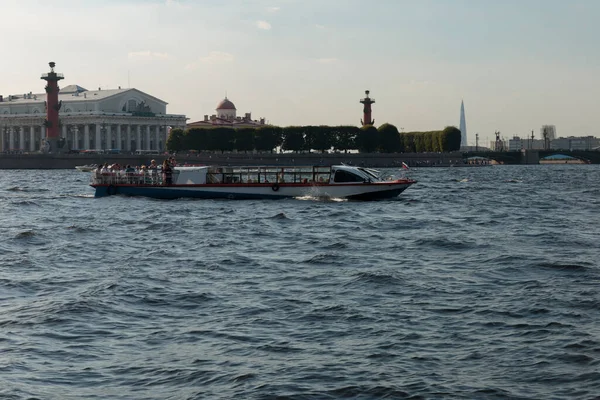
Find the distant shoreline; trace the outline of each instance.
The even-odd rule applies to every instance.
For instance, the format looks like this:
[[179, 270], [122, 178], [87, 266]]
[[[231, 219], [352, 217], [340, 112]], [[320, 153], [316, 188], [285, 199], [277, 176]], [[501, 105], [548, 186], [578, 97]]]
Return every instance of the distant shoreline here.
[[[315, 153], [255, 153], [211, 153], [179, 154], [175, 155], [178, 164], [229, 165], [233, 166], [252, 165], [318, 165], [345, 164], [369, 167], [396, 167], [401, 168], [403, 162], [412, 167], [424, 167], [437, 166], [444, 167], [463, 164], [463, 154], [459, 152], [446, 153], [329, 153], [325, 154]], [[112, 164], [116, 163], [124, 165], [144, 165], [155, 159], [160, 162], [169, 156], [165, 155], [86, 154], [1, 154], [0, 159], [0, 169], [72, 169], [79, 165], [107, 163]]]
[[[490, 163], [540, 165], [543, 156], [559, 153], [585, 160], [585, 163], [600, 164], [600, 151], [567, 151], [545, 150], [543, 151], [511, 152], [472, 152], [426, 153], [280, 153], [216, 153], [212, 152], [182, 153], [174, 155], [179, 165], [187, 164], [245, 166], [259, 165], [304, 166], [345, 164], [377, 168], [402, 168], [403, 162], [412, 167], [480, 166], [470, 164], [469, 158], [491, 158]], [[0, 154], [0, 169], [72, 169], [76, 166], [102, 163], [140, 166], [149, 164], [152, 159], [161, 162], [170, 155], [102, 154]], [[564, 164], [563, 160], [557, 164]]]

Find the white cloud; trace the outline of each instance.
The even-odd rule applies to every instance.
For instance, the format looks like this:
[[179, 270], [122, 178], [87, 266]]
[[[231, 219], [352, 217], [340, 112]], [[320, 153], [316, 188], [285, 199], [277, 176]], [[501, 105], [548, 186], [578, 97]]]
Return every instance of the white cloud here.
[[316, 60], [317, 63], [324, 64], [332, 64], [337, 62], [339, 60], [336, 58], [320, 58]]
[[265, 21], [260, 20], [262, 21], [256, 21], [256, 26], [260, 29], [266, 30], [270, 30], [271, 28], [271, 24]]
[[266, 11], [270, 13], [275, 13], [279, 11], [280, 9], [280, 7], [268, 7], [267, 6]]
[[319, 24], [315, 24], [315, 27], [318, 29], [324, 29], [327, 28], [323, 25]]
[[217, 51], [212, 51], [206, 56], [200, 57], [197, 62], [191, 63], [186, 65], [185, 69], [191, 70], [197, 68], [201, 64], [207, 64], [228, 63], [233, 62], [235, 58], [233, 54]]
[[146, 50], [146, 51], [129, 52], [127, 56], [131, 59], [167, 59], [171, 57], [168, 53], [164, 53], [154, 52]]

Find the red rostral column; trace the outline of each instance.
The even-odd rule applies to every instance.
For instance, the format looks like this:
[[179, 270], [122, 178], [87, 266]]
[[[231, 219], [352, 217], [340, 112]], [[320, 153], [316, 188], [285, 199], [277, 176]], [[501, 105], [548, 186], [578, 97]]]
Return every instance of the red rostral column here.
[[62, 103], [58, 101], [58, 96], [59, 90], [58, 81], [64, 79], [64, 75], [54, 72], [55, 62], [50, 62], [51, 71], [48, 73], [42, 74], [41, 79], [47, 81], [47, 85], [45, 88], [47, 95], [46, 105], [47, 113], [47, 117], [44, 124], [46, 127], [46, 142], [43, 146], [42, 150], [46, 152], [59, 152], [63, 146], [59, 146], [60, 133], [59, 118], [59, 113]]
[[360, 103], [364, 104], [364, 108], [363, 110], [364, 114], [364, 118], [360, 121], [363, 126], [368, 125], [373, 125], [375, 120], [371, 120], [371, 104], [375, 103], [374, 99], [369, 98], [369, 90], [365, 91], [366, 96], [365, 98], [360, 100]]

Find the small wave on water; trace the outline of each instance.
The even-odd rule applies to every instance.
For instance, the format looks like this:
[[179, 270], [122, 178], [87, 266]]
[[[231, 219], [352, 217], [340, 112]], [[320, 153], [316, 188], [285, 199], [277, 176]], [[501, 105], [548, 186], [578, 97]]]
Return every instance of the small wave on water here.
[[31, 230], [26, 230], [28, 231], [23, 231], [18, 233], [15, 235], [15, 239], [25, 239], [34, 237], [36, 235], [35, 231]]
[[272, 219], [277, 219], [282, 220], [289, 219], [291, 218], [287, 217], [285, 213], [281, 212], [269, 218]]
[[359, 283], [382, 285], [386, 286], [391, 284], [391, 286], [402, 283], [402, 280], [392, 274], [385, 273], [361, 272], [353, 275], [353, 280], [349, 283], [347, 285]]
[[35, 188], [23, 187], [15, 186], [7, 189], [6, 190], [10, 192], [20, 192], [33, 193], [48, 192], [49, 190], [50, 189], [42, 188]]
[[336, 398], [354, 398], [358, 399], [362, 398], [369, 399], [367, 398], [378, 399], [398, 399], [419, 398], [410, 395], [410, 393], [400, 389], [399, 387], [390, 383], [383, 383], [376, 385], [348, 385], [338, 388], [329, 390], [324, 393], [327, 397]]
[[425, 248], [442, 248], [452, 250], [464, 250], [472, 248], [477, 247], [476, 243], [470, 243], [463, 241], [453, 239], [445, 238], [422, 238], [414, 241], [415, 245]]
[[348, 244], [343, 242], [337, 241], [338, 242], [331, 243], [324, 246], [323, 247], [324, 249], [339, 250], [347, 249], [349, 246]]
[[588, 270], [588, 266], [583, 265], [564, 263], [566, 264], [560, 263], [543, 263], [535, 265], [543, 269], [562, 271], [575, 272], [583, 272]]
[[320, 253], [303, 260], [303, 262], [308, 264], [323, 265], [344, 265], [344, 259], [341, 255], [334, 253]]
[[32, 200], [12, 200], [11, 203], [11, 205], [16, 206], [39, 206], [38, 203]]
[[93, 228], [91, 227], [87, 227], [75, 225], [71, 225], [66, 228], [66, 229], [73, 232], [78, 233], [98, 232], [100, 232], [100, 229]]

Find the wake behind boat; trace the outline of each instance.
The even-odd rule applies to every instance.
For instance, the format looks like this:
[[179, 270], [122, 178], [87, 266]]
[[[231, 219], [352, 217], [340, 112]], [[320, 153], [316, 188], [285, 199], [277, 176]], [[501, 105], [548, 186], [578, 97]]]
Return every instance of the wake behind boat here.
[[82, 172], [90, 172], [95, 170], [96, 168], [97, 170], [97, 164], [87, 164], [89, 165], [85, 165], [75, 166], [75, 169]]
[[141, 196], [162, 199], [190, 198], [259, 199], [278, 199], [310, 196], [364, 200], [386, 199], [395, 197], [417, 181], [404, 178], [392, 180], [383, 179], [377, 170], [366, 168], [343, 165], [336, 166], [290, 167], [259, 166], [237, 167], [202, 166], [182, 166], [173, 169], [172, 177], [166, 178], [160, 169], [144, 170], [139, 172], [113, 171], [95, 171], [92, 176], [90, 185], [95, 188], [95, 198], [113, 195]]

